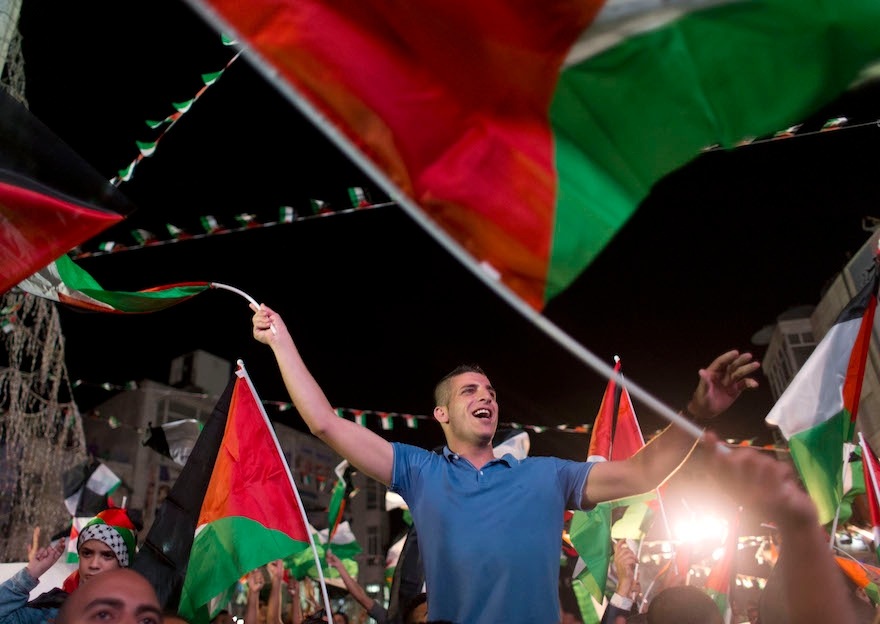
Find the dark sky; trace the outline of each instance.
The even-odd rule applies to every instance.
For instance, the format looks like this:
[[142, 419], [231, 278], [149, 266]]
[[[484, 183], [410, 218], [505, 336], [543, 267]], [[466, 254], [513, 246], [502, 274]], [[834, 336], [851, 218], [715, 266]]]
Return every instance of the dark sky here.
[[[603, 359], [621, 355], [627, 375], [674, 407], [684, 404], [697, 382], [697, 369], [728, 348], [755, 349], [749, 338], [791, 305], [816, 303], [824, 286], [869, 236], [860, 228], [863, 216], [880, 215], [876, 149], [880, 131], [874, 124], [705, 154], [661, 182], [613, 242], [567, 291], [547, 306], [545, 315]], [[189, 280], [221, 281], [241, 288], [283, 313], [307, 360], [335, 406], [428, 415], [433, 381], [461, 361], [480, 361], [499, 390], [501, 420], [540, 425], [591, 423], [606, 383], [502, 303], [396, 208], [385, 208], [84, 259], [79, 263], [107, 289], [130, 290]], [[109, 179], [136, 156], [135, 140], [150, 141], [158, 134], [143, 123], [172, 113], [171, 103], [191, 98], [201, 85], [200, 74], [221, 69], [234, 53], [180, 2], [74, 3], [46, 0], [24, 3], [21, 21], [30, 110]], [[345, 206], [347, 186], [366, 186], [378, 202], [384, 196], [241, 59], [160, 142], [156, 155], [140, 164], [133, 180], [120, 186], [139, 211], [99, 239], [133, 242], [127, 232], [141, 226], [165, 238], [165, 222], [200, 233], [199, 216], [212, 215], [229, 227], [243, 211], [274, 221], [282, 203], [306, 212], [310, 197]], [[264, 400], [286, 399], [269, 351], [250, 338], [250, 313], [244, 301], [227, 292], [209, 292], [166, 312], [136, 318], [62, 312], [70, 377], [98, 383], [147, 378], [166, 381], [170, 359], [199, 347], [230, 360], [243, 357]], [[723, 436], [770, 438], [762, 419], [772, 403], [765, 383], [717, 423]], [[803, 128], [817, 130], [826, 119], [846, 115], [854, 124], [880, 118], [877, 87], [846, 95], [817, 113]], [[589, 439], [572, 433], [532, 434], [534, 452], [582, 458]], [[428, 446], [440, 442], [439, 426], [431, 425], [412, 433], [399, 425], [387, 436]], [[84, 387], [76, 396], [85, 410], [105, 396]], [[661, 424], [644, 407], [638, 412], [646, 432]]]

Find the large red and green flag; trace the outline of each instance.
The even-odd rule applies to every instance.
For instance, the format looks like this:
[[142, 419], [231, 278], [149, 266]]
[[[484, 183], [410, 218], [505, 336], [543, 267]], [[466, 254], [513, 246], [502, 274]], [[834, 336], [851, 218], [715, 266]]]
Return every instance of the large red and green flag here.
[[271, 424], [244, 370], [240, 365], [222, 441], [207, 489], [204, 494], [178, 611], [189, 622], [216, 597], [227, 592], [248, 572], [273, 560], [284, 558], [308, 548], [310, 540], [305, 513], [286, 461]]
[[31, 274], [107, 228], [123, 220], [135, 208], [112, 184], [65, 144], [4, 89], [0, 89], [0, 295]]
[[836, 517], [844, 495], [844, 467], [850, 456], [844, 445], [852, 442], [877, 302], [877, 289], [880, 282], [880, 270], [876, 270], [868, 282], [848, 304], [766, 417], [766, 422], [777, 426], [788, 441], [792, 458], [810, 495], [818, 509], [820, 523], [827, 524]]
[[90, 274], [74, 263], [66, 254], [59, 257], [52, 263], [17, 284], [25, 292], [79, 308], [94, 311], [114, 313], [147, 313], [159, 311], [186, 300], [213, 287], [210, 282], [191, 282], [171, 284], [133, 292], [104, 290]]
[[188, 622], [202, 622], [211, 616], [208, 605], [227, 594], [245, 574], [273, 560], [287, 558], [309, 547], [310, 539], [304, 512], [285, 458], [261, 402], [240, 363], [239, 367], [199, 438], [174, 486], [158, 512], [157, 518], [132, 567], [146, 576], [156, 588], [164, 608], [175, 608]]
[[865, 66], [880, 56], [880, 5], [874, 0], [838, 0], [834, 2], [715, 0], [550, 0], [539, 2], [508, 0], [427, 0], [405, 3], [382, 0], [188, 0], [223, 32], [232, 32], [248, 46], [251, 60], [407, 209], [416, 206], [492, 274], [537, 309], [567, 286], [592, 260], [623, 225], [657, 181], [712, 145], [731, 147], [745, 137], [767, 135], [802, 120], [844, 90]]
[[713, 567], [706, 581], [705, 591], [713, 599], [723, 615], [727, 612], [730, 605], [731, 584], [735, 577], [735, 562], [738, 549], [738, 534], [741, 510], [738, 510], [733, 520], [729, 523], [727, 536], [723, 554]]

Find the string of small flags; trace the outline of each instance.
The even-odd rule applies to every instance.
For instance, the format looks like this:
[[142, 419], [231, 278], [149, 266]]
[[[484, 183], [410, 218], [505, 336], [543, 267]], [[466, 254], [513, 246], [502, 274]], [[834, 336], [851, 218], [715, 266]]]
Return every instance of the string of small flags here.
[[[368, 417], [373, 421], [378, 420], [379, 426], [382, 430], [393, 430], [396, 422], [409, 429], [417, 429], [422, 421], [434, 421], [433, 416], [341, 407], [334, 408], [338, 417], [350, 420], [365, 427], [369, 427]], [[499, 427], [530, 431], [537, 434], [552, 432], [583, 434], [589, 434], [592, 428], [592, 424], [563, 424], [546, 426], [509, 422], [500, 422]], [[73, 388], [86, 387], [100, 388], [109, 391], [129, 391], [138, 389], [138, 384], [132, 380], [123, 384], [101, 383], [76, 380], [71, 384]], [[772, 445], [754, 446], [754, 440], [742, 440], [728, 439], [724, 441], [730, 446], [749, 446], [756, 449], [786, 453], [788, 449], [776, 447]], [[170, 390], [157, 393], [164, 397], [174, 396], [205, 399], [220, 399], [217, 395], [190, 392], [179, 390]], [[287, 412], [295, 407], [288, 401], [262, 400], [263, 404], [280, 412]], [[113, 417], [107, 417], [111, 427], [125, 426]], [[93, 410], [87, 415], [91, 417], [102, 417], [98, 410]]]
[[[418, 429], [420, 421], [434, 421], [433, 416], [339, 407], [334, 409], [339, 417], [348, 419], [364, 426], [368, 426], [367, 418], [378, 419], [380, 427], [384, 430], [392, 430], [397, 422], [410, 429]], [[499, 423], [499, 426], [542, 433], [555, 431], [569, 433], [589, 433], [592, 425], [565, 425], [543, 426], [511, 422]], [[72, 388], [88, 387], [99, 388], [109, 392], [114, 391], [132, 391], [138, 389], [138, 384], [134, 381], [118, 384], [107, 382], [98, 383], [78, 379], [71, 383]], [[196, 393], [173, 389], [157, 393], [163, 397], [184, 397], [206, 399], [219, 399], [219, 396], [202, 393]], [[263, 404], [280, 412], [284, 412], [293, 409], [293, 404], [287, 401], [262, 400]], [[110, 426], [115, 428], [127, 426], [116, 419], [108, 416]], [[89, 418], [103, 417], [96, 408], [88, 414]]]
[[[770, 136], [762, 137], [748, 137], [741, 140], [734, 145], [735, 148], [764, 143], [785, 139], [807, 137], [842, 129], [854, 129], [872, 126], [880, 128], [880, 119], [872, 121], [851, 124], [847, 117], [836, 117], [826, 121], [819, 130], [807, 131], [801, 131], [803, 124], [797, 124], [777, 132]], [[702, 152], [722, 151], [727, 149], [718, 144], [714, 144], [701, 149]]]
[[[238, 51], [221, 70], [201, 75], [203, 85], [192, 98], [181, 102], [171, 102], [175, 112], [160, 120], [145, 120], [146, 125], [152, 130], [162, 128], [158, 137], [152, 141], [135, 141], [139, 152], [136, 158], [124, 168], [118, 171], [118, 175], [113, 177], [110, 181], [114, 186], [119, 186], [122, 182], [126, 182], [132, 179], [136, 166], [143, 160], [154, 154], [160, 141], [181, 118], [189, 111], [195, 103], [207, 90], [219, 80], [222, 75], [241, 55], [241, 51]], [[236, 41], [222, 34], [221, 38], [223, 45], [230, 46], [237, 45]]]
[[366, 191], [359, 187], [352, 187], [348, 189], [353, 206], [335, 211], [329, 203], [318, 199], [310, 199], [309, 214], [299, 214], [297, 210], [290, 206], [280, 206], [277, 220], [261, 222], [255, 214], [244, 213], [233, 216], [238, 226], [230, 227], [220, 223], [214, 215], [201, 216], [200, 221], [205, 233], [191, 233], [173, 224], [165, 224], [170, 238], [162, 239], [153, 233], [144, 229], [131, 230], [131, 234], [134, 244], [106, 241], [99, 243], [95, 251], [74, 250], [70, 256], [74, 259], [92, 257], [155, 246], [171, 244], [186, 241], [202, 239], [212, 236], [236, 233], [257, 228], [264, 228], [331, 216], [343, 215], [362, 210], [384, 208], [398, 205], [394, 202], [371, 203], [366, 199]]

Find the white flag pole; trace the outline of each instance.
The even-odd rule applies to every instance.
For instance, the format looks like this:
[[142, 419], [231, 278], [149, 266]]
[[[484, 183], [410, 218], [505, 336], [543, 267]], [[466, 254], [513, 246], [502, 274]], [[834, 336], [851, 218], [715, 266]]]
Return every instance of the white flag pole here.
[[[251, 296], [238, 288], [217, 282], [209, 282], [211, 288], [221, 289], [230, 291], [239, 295], [246, 299], [254, 308], [259, 309], [260, 307], [259, 303]], [[277, 335], [277, 330], [273, 323], [270, 327], [273, 334]]]

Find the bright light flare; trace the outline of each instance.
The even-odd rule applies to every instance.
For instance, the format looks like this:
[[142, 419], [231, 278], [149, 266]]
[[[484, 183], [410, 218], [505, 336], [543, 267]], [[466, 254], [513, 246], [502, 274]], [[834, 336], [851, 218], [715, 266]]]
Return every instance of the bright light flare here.
[[726, 537], [728, 525], [726, 521], [718, 516], [710, 515], [700, 515], [687, 520], [680, 520], [675, 526], [675, 534], [678, 540], [683, 542], [696, 543], [706, 541], [711, 541], [716, 542], [721, 541]]

